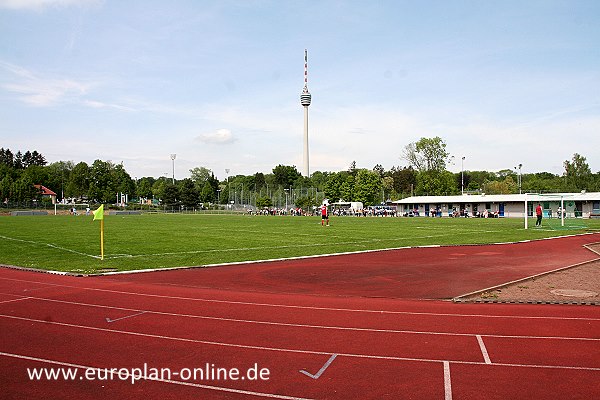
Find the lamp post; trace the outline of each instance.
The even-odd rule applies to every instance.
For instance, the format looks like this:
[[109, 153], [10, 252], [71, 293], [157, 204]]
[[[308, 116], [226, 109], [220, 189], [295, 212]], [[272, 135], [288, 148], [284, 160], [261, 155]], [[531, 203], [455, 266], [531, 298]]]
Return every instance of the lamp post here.
[[517, 167], [513, 167], [516, 169], [514, 170], [518, 169], [518, 180], [519, 194], [522, 194], [522, 177], [521, 172], [522, 164], [520, 163]]
[[288, 193], [289, 189], [287, 188], [284, 189], [285, 193], [286, 204], [285, 207], [285, 212], [287, 215], [288, 203]]
[[174, 168], [174, 162], [176, 158], [176, 154], [171, 154], [170, 157], [172, 161], [172, 181], [173, 185], [175, 182], [174, 175], [175, 177]]
[[230, 170], [231, 169], [227, 168], [225, 170], [226, 174], [227, 188], [228, 197], [227, 201], [229, 205], [229, 203], [231, 199], [230, 188], [229, 181], [229, 177], [228, 177]]
[[461, 194], [464, 195], [464, 164], [465, 156], [462, 157], [461, 166]]

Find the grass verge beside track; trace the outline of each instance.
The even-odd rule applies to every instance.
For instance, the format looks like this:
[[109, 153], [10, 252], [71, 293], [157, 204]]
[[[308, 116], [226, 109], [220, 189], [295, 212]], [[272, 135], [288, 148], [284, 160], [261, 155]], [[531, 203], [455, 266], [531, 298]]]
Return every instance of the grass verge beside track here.
[[76, 273], [95, 273], [107, 270], [130, 270], [187, 266], [305, 256], [413, 246], [477, 244], [530, 240], [600, 230], [600, 221], [590, 220], [581, 221], [586, 228], [569, 230], [535, 229], [524, 230], [522, 219], [385, 218], [366, 218], [344, 217], [332, 218], [330, 227], [322, 227], [318, 217], [211, 215], [146, 215], [133, 216], [105, 216], [105, 260], [100, 260], [100, 224], [85, 216], [4, 217], [0, 219], [0, 264]]

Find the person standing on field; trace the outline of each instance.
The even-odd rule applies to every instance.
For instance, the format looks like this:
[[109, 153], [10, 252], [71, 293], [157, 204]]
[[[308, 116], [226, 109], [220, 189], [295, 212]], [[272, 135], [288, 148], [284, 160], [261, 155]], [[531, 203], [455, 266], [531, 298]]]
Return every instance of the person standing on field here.
[[538, 204], [536, 208], [536, 214], [537, 218], [535, 226], [541, 226], [542, 220], [543, 211], [541, 206], [538, 202]]
[[321, 225], [323, 226], [325, 222], [327, 227], [328, 225], [329, 227], [329, 221], [327, 205], [324, 203], [321, 207]]

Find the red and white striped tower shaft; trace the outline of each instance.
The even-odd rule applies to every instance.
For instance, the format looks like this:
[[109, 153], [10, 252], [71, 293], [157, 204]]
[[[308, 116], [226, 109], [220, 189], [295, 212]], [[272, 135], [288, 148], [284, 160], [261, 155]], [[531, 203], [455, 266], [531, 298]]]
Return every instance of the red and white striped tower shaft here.
[[311, 95], [308, 90], [307, 83], [307, 51], [305, 48], [304, 80], [304, 87], [302, 93], [300, 97], [301, 103], [304, 108], [304, 142], [303, 165], [303, 175], [306, 177], [310, 177], [309, 168], [309, 158], [308, 135], [308, 107], [311, 103]]

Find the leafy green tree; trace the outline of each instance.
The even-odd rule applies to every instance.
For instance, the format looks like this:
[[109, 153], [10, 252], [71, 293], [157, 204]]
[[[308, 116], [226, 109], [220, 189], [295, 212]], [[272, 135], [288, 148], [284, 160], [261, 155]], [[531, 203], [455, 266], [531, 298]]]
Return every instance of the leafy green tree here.
[[138, 197], [143, 198], [152, 198], [153, 195], [152, 190], [153, 178], [145, 177], [139, 180], [136, 185], [136, 193]]
[[205, 167], [197, 167], [190, 170], [191, 176], [192, 181], [196, 184], [197, 188], [203, 188], [204, 184], [208, 181], [213, 174], [211, 170]]
[[65, 196], [70, 197], [80, 198], [87, 195], [89, 191], [90, 181], [90, 168], [86, 162], [80, 162], [73, 167], [70, 175], [66, 178], [67, 180], [65, 191]]
[[340, 188], [340, 195], [342, 196], [339, 198], [345, 201], [354, 201], [355, 179], [356, 178], [352, 175], [348, 174], [345, 179]]
[[347, 171], [350, 175], [355, 176], [358, 170], [356, 161], [352, 161]]
[[330, 174], [330, 173], [323, 172], [319, 171], [314, 171], [310, 178], [310, 182], [311, 183], [306, 186], [318, 188], [316, 190], [323, 191], [328, 178]]
[[409, 194], [413, 191], [416, 186], [416, 171], [411, 167], [406, 167], [402, 168], [398, 167], [394, 167], [389, 171], [389, 176], [393, 178], [393, 190], [398, 194]]
[[346, 172], [339, 172], [333, 173], [328, 175], [324, 188], [325, 196], [333, 201], [337, 201], [342, 198], [342, 186], [346, 178], [350, 175]]
[[8, 167], [13, 168], [14, 166], [14, 156], [11, 150], [9, 149], [0, 148], [0, 164], [2, 164]]
[[225, 204], [229, 203], [230, 193], [229, 189], [229, 185], [225, 184], [221, 186], [222, 188], [218, 199], [220, 202], [220, 204]]
[[73, 162], [69, 161], [59, 161], [50, 164], [45, 167], [47, 171], [48, 176], [46, 181], [47, 182], [43, 184], [57, 193], [59, 201], [61, 200], [70, 177], [74, 166]]
[[28, 177], [30, 181], [34, 182], [34, 184], [42, 184], [46, 186], [48, 185], [48, 172], [46, 168], [34, 164], [30, 165], [22, 171], [22, 177]]
[[12, 187], [13, 199], [17, 201], [25, 201], [27, 202], [35, 199], [38, 200], [41, 198], [39, 190], [35, 187], [31, 177], [25, 175], [15, 181]]
[[366, 170], [367, 169], [360, 169], [356, 176], [354, 187], [353, 196], [346, 201], [361, 201], [366, 207], [380, 203], [382, 198], [382, 181], [378, 172]]
[[458, 193], [455, 183], [454, 176], [451, 172], [443, 170], [445, 171], [422, 171], [417, 173], [417, 181], [416, 192], [420, 195], [452, 195]]
[[489, 181], [484, 184], [484, 192], [488, 194], [509, 194], [518, 192], [518, 184], [514, 180], [512, 176], [508, 175], [501, 181]]
[[153, 183], [152, 188], [152, 193], [154, 198], [159, 199], [163, 199], [165, 193], [166, 185], [171, 182], [166, 179], [167, 178], [161, 177], [163, 178], [158, 179]]
[[200, 194], [200, 200], [204, 203], [215, 203], [216, 201], [216, 192], [210, 182], [206, 182]]
[[384, 167], [380, 164], [376, 164], [374, 168], [373, 167], [373, 171], [377, 173], [379, 176], [383, 178], [385, 171]]
[[577, 191], [587, 189], [592, 177], [592, 172], [585, 158], [577, 153], [576, 152], [573, 156], [571, 161], [564, 161], [563, 165], [565, 169], [564, 175], [566, 179], [567, 189], [573, 191]]
[[20, 151], [16, 151], [18, 152], [14, 155], [13, 162], [13, 167], [16, 169], [23, 169], [23, 164], [22, 160], [23, 156], [21, 152]]
[[180, 198], [181, 202], [185, 207], [192, 208], [196, 207], [199, 203], [199, 193], [196, 187], [194, 182], [189, 178], [185, 178], [181, 183], [180, 194]]
[[22, 160], [23, 168], [27, 168], [30, 166], [44, 166], [46, 165], [46, 161], [43, 155], [34, 150], [33, 152], [27, 151], [25, 153], [22, 158]]
[[254, 175], [254, 189], [255, 191], [259, 191], [264, 187], [266, 186], [265, 174], [259, 172]]
[[264, 196], [262, 197], [257, 198], [256, 203], [256, 207], [260, 209], [273, 207], [272, 199], [269, 197]]
[[423, 138], [406, 146], [404, 150], [404, 157], [409, 163], [413, 167], [418, 171], [416, 178], [417, 183], [416, 188], [418, 193], [433, 195], [440, 195], [453, 193], [457, 193], [457, 188], [454, 175], [446, 170], [446, 166], [452, 159], [446, 148], [446, 143], [438, 136], [433, 138]]
[[115, 193], [121, 193], [126, 194], [130, 197], [133, 197], [135, 194], [135, 184], [132, 179], [130, 175], [126, 172], [122, 164], [112, 165], [111, 163], [111, 187], [115, 188]]
[[292, 186], [297, 179], [301, 177], [301, 174], [297, 170], [295, 166], [285, 166], [280, 164], [273, 169], [273, 174], [275, 179], [275, 183], [284, 187], [284, 188], [288, 188]]
[[111, 174], [112, 164], [101, 160], [95, 160], [89, 171], [89, 182], [88, 199], [103, 203], [111, 203], [115, 201], [117, 192], [116, 188], [113, 183]]
[[[384, 196], [386, 199], [391, 197], [392, 192], [393, 194], [394, 188], [394, 179], [390, 176], [384, 176], [382, 179], [382, 185], [384, 192]], [[396, 200], [395, 197], [394, 200]]]
[[3, 201], [7, 199], [12, 201], [12, 194], [13, 186], [14, 182], [10, 174], [6, 174], [0, 181], [0, 201]]
[[164, 204], [172, 207], [178, 205], [180, 196], [180, 192], [177, 186], [170, 182], [166, 183], [162, 199], [163, 203]]
[[408, 161], [410, 166], [414, 167], [418, 172], [429, 171], [443, 171], [446, 169], [446, 165], [450, 162], [452, 158], [446, 149], [446, 144], [440, 137], [428, 138], [423, 137], [419, 141], [411, 143], [405, 147], [403, 157]]
[[309, 211], [310, 210], [315, 206], [317, 205], [317, 202], [315, 198], [311, 196], [304, 196], [296, 199], [294, 203], [296, 207], [300, 208], [305, 211]]

